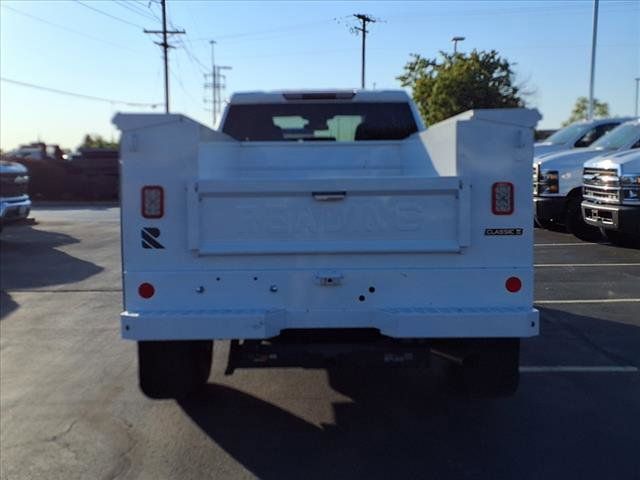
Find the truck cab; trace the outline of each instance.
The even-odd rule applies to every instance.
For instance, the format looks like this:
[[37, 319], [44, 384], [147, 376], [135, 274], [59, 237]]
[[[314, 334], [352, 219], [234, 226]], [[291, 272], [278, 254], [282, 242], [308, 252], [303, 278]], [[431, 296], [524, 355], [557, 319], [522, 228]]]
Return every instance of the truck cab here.
[[640, 149], [599, 157], [585, 163], [583, 173], [583, 194], [582, 211], [585, 222], [600, 229], [605, 236], [614, 244], [629, 245], [640, 247]]
[[557, 131], [542, 141], [534, 143], [534, 157], [555, 153], [576, 148], [585, 148], [590, 146], [601, 137], [614, 128], [627, 121], [632, 120], [630, 117], [621, 117], [617, 118], [602, 118], [590, 120], [584, 120], [573, 123]]
[[640, 148], [640, 119], [636, 119], [624, 123], [612, 130], [595, 142], [588, 148], [582, 148], [534, 158], [533, 171], [533, 187], [535, 219], [538, 225], [547, 228], [557, 225], [564, 225], [570, 232], [580, 236], [587, 235], [592, 228], [583, 222], [580, 204], [582, 200], [582, 174], [584, 162], [599, 156], [627, 150]]
[[181, 115], [118, 114], [113, 121], [121, 130], [122, 233], [124, 310], [121, 315], [122, 336], [138, 343], [139, 379], [142, 392], [153, 398], [180, 397], [202, 385], [210, 374], [212, 340], [231, 340], [227, 373], [237, 368], [294, 367], [314, 368], [326, 364], [408, 365], [425, 363], [434, 352], [457, 362], [470, 389], [494, 395], [512, 394], [518, 386], [519, 339], [538, 334], [538, 312], [533, 307], [533, 234], [531, 226], [530, 167], [533, 156], [533, 128], [541, 116], [532, 109], [471, 110], [425, 129], [412, 102], [404, 91], [348, 91], [248, 92], [233, 95], [217, 132]]

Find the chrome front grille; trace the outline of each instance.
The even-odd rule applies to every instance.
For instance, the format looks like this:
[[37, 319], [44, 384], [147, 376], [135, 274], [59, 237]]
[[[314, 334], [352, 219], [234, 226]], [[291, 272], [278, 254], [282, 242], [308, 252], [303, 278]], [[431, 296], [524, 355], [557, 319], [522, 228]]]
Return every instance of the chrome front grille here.
[[28, 183], [23, 179], [27, 178], [26, 174], [8, 173], [4, 173], [0, 175], [0, 197], [14, 197], [21, 196], [27, 193], [28, 189]]
[[604, 203], [615, 204], [620, 203], [620, 183], [618, 173], [616, 169], [586, 168], [583, 171], [583, 198], [590, 201], [598, 203]]

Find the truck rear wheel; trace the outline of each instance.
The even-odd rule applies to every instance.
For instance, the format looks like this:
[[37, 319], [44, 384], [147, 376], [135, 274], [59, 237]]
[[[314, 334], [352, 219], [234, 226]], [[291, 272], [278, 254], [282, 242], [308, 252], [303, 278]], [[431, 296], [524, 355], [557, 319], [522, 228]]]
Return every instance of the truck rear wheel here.
[[504, 339], [478, 339], [456, 342], [448, 352], [454, 352], [453, 356], [458, 358], [451, 372], [456, 389], [471, 397], [502, 397], [511, 396], [516, 393], [519, 383], [519, 353], [520, 339], [506, 338]]
[[206, 384], [211, 369], [213, 346], [213, 341], [138, 341], [139, 381], [140, 388], [146, 396], [154, 399], [177, 398], [182, 398], [194, 392]]

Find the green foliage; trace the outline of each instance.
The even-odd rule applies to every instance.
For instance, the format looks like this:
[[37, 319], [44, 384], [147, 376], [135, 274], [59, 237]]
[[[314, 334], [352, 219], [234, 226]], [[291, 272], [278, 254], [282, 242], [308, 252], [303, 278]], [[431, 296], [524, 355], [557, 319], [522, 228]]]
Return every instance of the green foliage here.
[[[577, 121], [586, 119], [588, 116], [588, 110], [589, 102], [587, 97], [582, 96], [577, 99], [570, 116], [568, 120], [563, 123], [562, 126], [566, 126]], [[594, 117], [609, 117], [610, 115], [609, 107], [608, 103], [600, 101], [594, 98]]]
[[86, 134], [83, 141], [79, 148], [103, 148], [118, 149], [118, 143], [105, 140], [102, 136], [98, 135], [94, 135]]
[[495, 50], [487, 52], [473, 50], [470, 54], [440, 52], [440, 59], [427, 59], [417, 54], [412, 54], [412, 59], [405, 65], [403, 74], [397, 77], [403, 86], [411, 88], [413, 97], [422, 116], [429, 125], [435, 123], [470, 109], [523, 107], [524, 102], [519, 93], [519, 89], [513, 82], [512, 64], [508, 60], [501, 58]]

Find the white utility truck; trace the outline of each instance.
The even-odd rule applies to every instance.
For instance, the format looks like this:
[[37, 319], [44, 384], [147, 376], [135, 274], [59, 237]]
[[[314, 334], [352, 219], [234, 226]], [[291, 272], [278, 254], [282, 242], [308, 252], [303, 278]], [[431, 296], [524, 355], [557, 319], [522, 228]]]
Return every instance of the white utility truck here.
[[586, 222], [598, 228], [612, 243], [640, 247], [640, 148], [606, 156], [599, 157], [584, 164], [582, 213]]
[[350, 365], [424, 365], [433, 351], [456, 361], [470, 390], [492, 395], [512, 394], [518, 386], [519, 339], [538, 334], [538, 312], [533, 307], [533, 270], [531, 180], [533, 129], [540, 117], [537, 111], [524, 109], [472, 110], [425, 129], [410, 98], [402, 91], [309, 91], [234, 94], [216, 132], [182, 115], [118, 114], [113, 121], [121, 129], [122, 249], [125, 311], [121, 315], [123, 337], [137, 341], [141, 391], [153, 398], [179, 397], [207, 382], [212, 360], [212, 339], [231, 340], [227, 372], [243, 367]]

